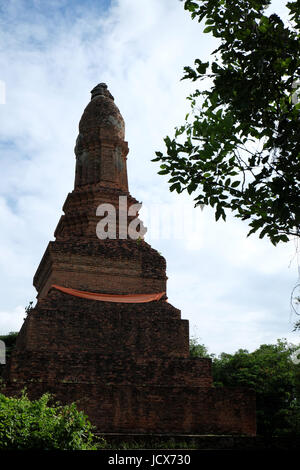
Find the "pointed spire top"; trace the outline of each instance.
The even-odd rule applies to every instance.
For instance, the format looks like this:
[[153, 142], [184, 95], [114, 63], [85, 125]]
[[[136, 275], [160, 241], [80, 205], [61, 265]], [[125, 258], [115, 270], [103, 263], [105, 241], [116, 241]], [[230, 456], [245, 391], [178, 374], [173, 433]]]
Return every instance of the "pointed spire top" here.
[[107, 86], [106, 83], [99, 83], [98, 85], [91, 90], [91, 100], [95, 98], [96, 97], [101, 96], [109, 98], [113, 100], [114, 100], [114, 98], [109, 91]]

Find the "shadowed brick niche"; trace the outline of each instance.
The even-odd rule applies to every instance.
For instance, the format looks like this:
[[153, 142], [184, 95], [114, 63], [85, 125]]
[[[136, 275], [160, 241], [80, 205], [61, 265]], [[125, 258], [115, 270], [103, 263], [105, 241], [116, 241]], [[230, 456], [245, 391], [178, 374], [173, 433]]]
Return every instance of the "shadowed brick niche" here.
[[[81, 118], [75, 149], [76, 160], [75, 183], [73, 191], [68, 194], [55, 233], [55, 241], [50, 242], [34, 276], [34, 285], [38, 292], [36, 305], [29, 312], [18, 336], [16, 347], [4, 371], [5, 391], [6, 395], [18, 395], [25, 386], [31, 398], [36, 398], [46, 391], [53, 393], [58, 400], [64, 403], [77, 402], [79, 408], [85, 411], [100, 433], [246, 434], [255, 436], [255, 395], [247, 390], [218, 388], [212, 387], [211, 360], [189, 357], [189, 321], [181, 319], [181, 312], [169, 303], [165, 294], [160, 300], [143, 303], [127, 303], [100, 301], [77, 297], [57, 290], [52, 285], [96, 293], [121, 295], [132, 294], [150, 294], [166, 292], [166, 263], [164, 258], [141, 237], [137, 240], [123, 237], [124, 230], [134, 217], [119, 221], [120, 196], [126, 197], [127, 207], [138, 202], [129, 194], [126, 162], [128, 151], [124, 121], [106, 84], [99, 84], [92, 91], [92, 97]], [[113, 204], [117, 216], [116, 239], [98, 239], [95, 227], [101, 218], [96, 214], [99, 204]]]

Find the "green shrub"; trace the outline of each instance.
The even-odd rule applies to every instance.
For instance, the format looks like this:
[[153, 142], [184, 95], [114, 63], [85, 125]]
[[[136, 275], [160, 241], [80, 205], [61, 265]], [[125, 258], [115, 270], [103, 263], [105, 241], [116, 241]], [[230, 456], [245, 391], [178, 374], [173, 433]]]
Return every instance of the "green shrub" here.
[[20, 398], [9, 398], [0, 393], [0, 450], [96, 450], [95, 438], [92, 432], [92, 426], [85, 415], [82, 412], [78, 411], [75, 403], [63, 406], [58, 403], [51, 405], [49, 403], [52, 398], [50, 394], [45, 394], [39, 399], [31, 402], [24, 390]]

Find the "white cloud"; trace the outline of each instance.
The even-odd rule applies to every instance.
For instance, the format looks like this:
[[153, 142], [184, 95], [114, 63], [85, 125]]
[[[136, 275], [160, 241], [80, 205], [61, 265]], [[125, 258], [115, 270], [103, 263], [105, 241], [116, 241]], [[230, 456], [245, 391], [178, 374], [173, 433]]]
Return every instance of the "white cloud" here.
[[[6, 104], [0, 106], [1, 187], [0, 192], [1, 243], [0, 259], [1, 304], [0, 334], [16, 329], [21, 317], [19, 305], [27, 305], [35, 296], [32, 278], [49, 240], [53, 235], [65, 197], [73, 189], [75, 159], [73, 151], [80, 117], [90, 98], [89, 91], [99, 82], [106, 81], [126, 122], [126, 137], [129, 143], [128, 169], [131, 194], [149, 206], [157, 203], [194, 206], [190, 198], [170, 193], [165, 178], [157, 175], [158, 165], [151, 162], [156, 150], [164, 149], [163, 138], [181, 124], [188, 109], [186, 97], [192, 90], [190, 82], [182, 81], [183, 66], [192, 64], [196, 56], [206, 59], [216, 45], [184, 11], [182, 2], [171, 0], [114, 0], [109, 10], [104, 10], [97, 1], [91, 0], [87, 9], [79, 2], [33, 2], [28, 12], [28, 2], [17, 0], [6, 3], [1, 22], [0, 43], [4, 44], [0, 68], [6, 87]], [[247, 226], [229, 217], [227, 223], [215, 223], [212, 211], [195, 209], [194, 215], [200, 222], [198, 236], [150, 241], [167, 259], [169, 301], [182, 310], [182, 317], [190, 320], [191, 330], [199, 329], [203, 342], [209, 346], [211, 352], [232, 351], [242, 347], [251, 349], [263, 342], [274, 341], [280, 337], [294, 337], [290, 320], [289, 296], [297, 277], [295, 262], [288, 268], [294, 252], [293, 246], [272, 247], [269, 242], [252, 237], [246, 238]]]
[[23, 323], [24, 319], [26, 315], [25, 312], [25, 308], [22, 306], [17, 306], [11, 311], [0, 311], [0, 334], [7, 334], [10, 332], [15, 332], [19, 331]]

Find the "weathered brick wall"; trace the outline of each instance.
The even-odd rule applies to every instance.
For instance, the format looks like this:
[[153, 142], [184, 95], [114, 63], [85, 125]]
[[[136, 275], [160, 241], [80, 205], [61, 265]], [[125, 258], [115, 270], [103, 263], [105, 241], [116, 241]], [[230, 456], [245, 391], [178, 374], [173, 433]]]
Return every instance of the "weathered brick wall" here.
[[92, 92], [92, 100], [85, 110], [79, 126], [79, 134], [75, 148], [76, 160], [75, 188], [67, 197], [63, 209], [65, 213], [61, 218], [55, 232], [56, 240], [49, 244], [33, 279], [38, 292], [38, 304], [30, 311], [19, 334], [16, 347], [5, 369], [5, 394], [10, 395], [18, 394], [26, 386], [30, 398], [37, 398], [48, 391], [63, 403], [78, 402], [79, 408], [85, 411], [99, 432], [113, 432], [231, 434], [255, 434], [255, 398], [252, 393], [241, 390], [216, 389], [212, 387], [211, 362], [207, 359], [193, 359], [189, 357], [189, 340], [188, 321], [182, 319], [179, 311], [163, 299], [159, 301], [142, 304], [125, 304], [95, 301], [74, 297], [51, 288], [52, 284], [93, 292], [125, 294], [166, 292], [166, 263], [164, 258], [143, 240], [119, 239], [98, 240], [95, 227], [100, 219], [96, 215], [97, 205], [108, 202], [115, 207], [117, 236], [129, 224], [133, 217], [119, 221], [119, 196], [127, 196], [127, 207], [138, 202], [128, 193], [126, 162], [128, 146], [124, 139], [124, 121], [105, 85], [100, 84]]
[[138, 432], [240, 434], [255, 435], [255, 396], [243, 390], [216, 389], [212, 387], [211, 363], [209, 359], [190, 358], [188, 350], [188, 322], [180, 319], [180, 312], [169, 304], [162, 301], [145, 304], [117, 304], [77, 298], [52, 289], [46, 298], [38, 302], [37, 306], [30, 312], [19, 335], [16, 348], [6, 369], [7, 394], [14, 394], [26, 387], [31, 398], [36, 398], [46, 391], [53, 392], [58, 400], [67, 403], [78, 400], [79, 407], [85, 411], [99, 432]]
[[120, 385], [150, 385], [171, 386], [175, 383], [179, 386], [209, 387], [212, 383], [210, 371], [211, 364], [209, 359], [183, 358], [147, 358], [143, 357], [137, 358], [119, 354], [103, 354], [92, 352], [81, 352], [68, 353], [57, 351], [47, 352], [26, 351], [15, 353], [9, 372], [10, 382], [26, 383], [29, 377], [31, 381], [48, 383], [55, 381], [65, 383], [96, 383], [101, 386], [109, 384]]
[[31, 311], [26, 320], [17, 341], [17, 349], [36, 351], [49, 351], [76, 352], [91, 351], [103, 354], [125, 354], [138, 357], [151, 356], [189, 357], [189, 341], [188, 320], [180, 320], [180, 312], [165, 301], [152, 302], [144, 304], [123, 304], [90, 300], [74, 297], [52, 289], [46, 301], [40, 301], [35, 309]]
[[81, 240], [74, 242], [60, 241], [50, 242], [34, 279], [34, 284], [39, 292], [39, 298], [45, 297], [52, 284], [56, 284], [93, 292], [126, 294], [127, 293], [154, 293], [166, 291], [166, 266], [164, 258], [144, 241], [138, 243], [133, 240], [101, 240], [96, 241], [92, 240], [88, 243]]
[[[27, 391], [32, 398], [39, 397], [46, 388], [51, 393], [55, 393], [56, 398], [63, 403], [77, 402], [78, 408], [84, 410], [100, 433], [156, 433], [254, 435], [256, 431], [255, 414], [255, 394], [242, 389], [214, 388], [184, 386], [154, 386], [106, 385], [91, 383], [87, 384], [61, 383], [53, 382], [48, 384], [38, 383], [27, 383]], [[14, 394], [17, 388], [15, 384], [9, 384], [5, 394]]]
[[[96, 227], [98, 223], [105, 214], [97, 215], [97, 208], [103, 204], [108, 204], [112, 210], [113, 219], [116, 224], [116, 239], [127, 239], [127, 233], [123, 234], [119, 237], [119, 227], [126, 229], [131, 221], [138, 216], [138, 212], [134, 211], [135, 215], [128, 215], [129, 208], [139, 202], [131, 196], [129, 192], [114, 188], [109, 188], [101, 183], [95, 185], [89, 184], [82, 187], [76, 188], [70, 193], [69, 193], [63, 206], [63, 211], [66, 213], [61, 218], [55, 231], [55, 235], [58, 240], [70, 240], [74, 241], [77, 237], [87, 237], [97, 239], [96, 231]], [[120, 215], [120, 197], [122, 197], [122, 212]]]

